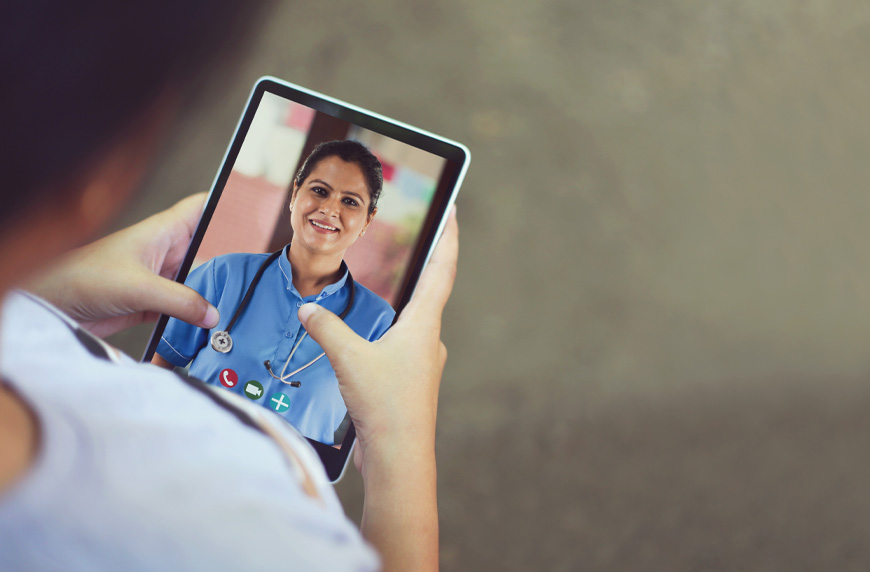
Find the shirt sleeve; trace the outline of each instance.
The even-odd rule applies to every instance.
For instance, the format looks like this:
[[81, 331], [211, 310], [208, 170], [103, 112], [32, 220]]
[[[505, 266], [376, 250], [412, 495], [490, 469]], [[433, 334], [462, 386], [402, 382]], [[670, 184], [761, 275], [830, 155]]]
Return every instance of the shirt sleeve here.
[[[208, 335], [208, 330], [188, 324], [175, 318], [170, 318], [157, 346], [156, 353], [177, 367], [186, 367], [206, 343]], [[185, 281], [185, 285], [196, 291], [217, 308], [219, 297], [214, 278], [214, 258], [193, 270]]]

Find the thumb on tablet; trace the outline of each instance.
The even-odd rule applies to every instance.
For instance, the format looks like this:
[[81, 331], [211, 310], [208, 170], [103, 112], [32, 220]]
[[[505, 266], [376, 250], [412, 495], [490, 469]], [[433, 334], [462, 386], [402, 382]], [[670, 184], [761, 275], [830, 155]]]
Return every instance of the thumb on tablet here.
[[187, 286], [162, 277], [156, 274], [143, 273], [140, 277], [136, 288], [131, 288], [131, 305], [133, 310], [140, 311], [148, 311], [158, 314], [166, 314], [196, 326], [209, 329], [217, 325], [220, 315], [217, 309], [196, 291]]
[[332, 363], [334, 368], [345, 360], [349, 355], [357, 350], [365, 341], [360, 337], [337, 316], [332, 312], [313, 303], [308, 303], [301, 306], [298, 312], [298, 317], [311, 338], [319, 344]]

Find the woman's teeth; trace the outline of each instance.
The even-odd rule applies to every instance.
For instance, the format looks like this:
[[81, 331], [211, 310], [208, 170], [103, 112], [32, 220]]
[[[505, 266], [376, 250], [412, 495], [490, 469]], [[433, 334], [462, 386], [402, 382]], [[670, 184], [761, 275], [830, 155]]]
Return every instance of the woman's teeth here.
[[314, 226], [327, 230], [334, 231], [339, 230], [335, 227], [333, 227], [319, 223], [315, 221], [310, 221]]

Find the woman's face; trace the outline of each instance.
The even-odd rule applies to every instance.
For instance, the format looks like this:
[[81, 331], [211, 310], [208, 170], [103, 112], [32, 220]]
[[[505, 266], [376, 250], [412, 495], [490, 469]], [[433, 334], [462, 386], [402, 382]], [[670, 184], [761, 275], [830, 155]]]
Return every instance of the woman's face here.
[[314, 168], [301, 186], [295, 189], [291, 206], [291, 225], [294, 232], [293, 245], [302, 247], [316, 254], [342, 254], [359, 238], [375, 214], [369, 215], [370, 196], [364, 175], [360, 167], [354, 163], [345, 162], [341, 158], [333, 156], [321, 160]]

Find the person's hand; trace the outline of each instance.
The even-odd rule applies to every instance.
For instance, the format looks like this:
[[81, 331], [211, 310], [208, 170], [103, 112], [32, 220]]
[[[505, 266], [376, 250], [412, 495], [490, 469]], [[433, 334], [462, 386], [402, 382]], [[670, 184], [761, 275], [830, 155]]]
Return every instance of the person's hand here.
[[446, 358], [446, 348], [440, 340], [441, 314], [451, 291], [455, 275], [458, 250], [458, 230], [455, 214], [451, 214], [439, 243], [420, 279], [413, 297], [396, 322], [379, 341], [369, 342], [358, 336], [337, 316], [315, 304], [302, 305], [298, 314], [309, 335], [322, 347], [336, 373], [340, 390], [357, 433], [357, 452], [363, 454], [371, 447], [391, 447], [397, 445], [431, 446], [433, 442], [439, 385]]
[[215, 327], [219, 318], [218, 311], [195, 291], [173, 280], [183, 259], [202, 211], [206, 194], [201, 193], [186, 198], [167, 210], [152, 216], [139, 223], [75, 250], [51, 269], [26, 286], [28, 290], [53, 303], [94, 334], [103, 337], [145, 321], [153, 321], [163, 313], [204, 328]]
[[443, 234], [418, 284], [413, 297], [396, 322], [379, 341], [369, 342], [359, 337], [334, 314], [314, 304], [302, 305], [298, 314], [309, 335], [321, 345], [336, 373], [341, 393], [357, 432], [355, 461], [364, 478], [366, 497], [362, 532], [380, 551], [384, 561], [384, 570], [433, 570], [438, 568], [438, 534], [434, 446], [436, 413], [441, 376], [446, 359], [446, 350], [440, 339], [441, 317], [455, 278], [458, 250], [458, 229], [454, 211], [450, 216]]

